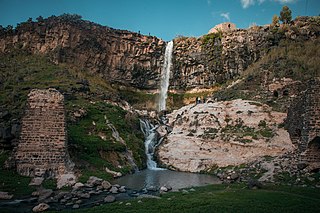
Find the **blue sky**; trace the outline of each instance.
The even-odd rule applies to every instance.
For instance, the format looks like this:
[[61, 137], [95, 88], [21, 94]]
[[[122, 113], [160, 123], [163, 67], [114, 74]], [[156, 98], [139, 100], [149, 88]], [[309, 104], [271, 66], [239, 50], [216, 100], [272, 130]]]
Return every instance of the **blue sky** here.
[[154, 35], [165, 40], [170, 40], [178, 35], [193, 36], [199, 36], [207, 33], [215, 25], [229, 20], [237, 25], [238, 28], [245, 28], [254, 23], [258, 25], [262, 25], [270, 23], [274, 14], [279, 15], [281, 9], [284, 4], [290, 7], [293, 13], [293, 17], [305, 15], [320, 15], [320, 0], [160, 0], [55, 0], [0, 0], [0, 25], [6, 26], [10, 24], [15, 26], [19, 22], [26, 21], [30, 16], [34, 19], [40, 15], [46, 17], [53, 15], [60, 15], [64, 13], [75, 13], [81, 15], [83, 19], [92, 21], [107, 26], [119, 29], [124, 29], [141, 33]]

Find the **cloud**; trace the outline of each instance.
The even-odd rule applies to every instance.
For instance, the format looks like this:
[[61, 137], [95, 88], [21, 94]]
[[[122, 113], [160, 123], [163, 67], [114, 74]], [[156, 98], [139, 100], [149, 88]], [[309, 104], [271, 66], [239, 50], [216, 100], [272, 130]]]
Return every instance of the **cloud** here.
[[[256, 3], [260, 4], [259, 5], [264, 3], [267, 0], [241, 0], [242, 7], [245, 9], [255, 4]], [[278, 2], [282, 4], [293, 3], [297, 1], [298, 0], [270, 0], [268, 1], [273, 1]]]
[[241, 0], [241, 3], [243, 8], [247, 8], [255, 3], [255, 0]]
[[211, 3], [211, 0], [207, 0], [207, 3], [210, 7]]
[[292, 3], [296, 1], [297, 0], [275, 0], [277, 1], [281, 3], [281, 4]]
[[228, 21], [230, 21], [230, 13], [228, 12], [226, 13], [221, 13], [220, 16], [221, 16], [227, 20]]

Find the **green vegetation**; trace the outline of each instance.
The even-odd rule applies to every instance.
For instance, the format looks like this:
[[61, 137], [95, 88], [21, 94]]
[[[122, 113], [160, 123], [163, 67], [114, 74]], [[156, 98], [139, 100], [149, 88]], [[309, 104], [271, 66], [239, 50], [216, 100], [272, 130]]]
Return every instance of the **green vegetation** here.
[[275, 14], [272, 18], [272, 26], [274, 26], [274, 27], [279, 25], [279, 17], [276, 15]]
[[242, 76], [243, 80], [239, 83], [230, 88], [222, 88], [221, 90], [214, 94], [214, 98], [221, 100], [231, 100], [240, 98], [242, 99], [258, 101], [267, 104], [273, 108], [273, 110], [284, 112], [287, 108], [286, 103], [290, 100], [290, 95], [284, 95], [280, 94], [278, 98], [272, 94], [272, 90], [268, 95], [264, 86], [265, 82], [272, 83], [272, 79], [290, 78], [296, 81], [306, 82], [310, 78], [320, 76], [319, 64], [320, 50], [320, 38], [310, 41], [301, 41], [297, 42], [288, 40], [282, 40], [277, 47], [272, 48], [268, 53], [257, 62], [250, 65]]
[[[188, 192], [172, 192], [161, 195], [161, 199], [141, 199], [142, 202], [138, 202], [140, 199], [130, 200], [126, 201], [121, 204], [118, 202], [88, 209], [81, 209], [76, 212], [149, 212], [233, 212], [293, 212], [314, 212], [318, 209], [320, 209], [320, 198], [318, 189], [312, 188], [293, 187], [278, 185], [269, 185], [265, 186], [261, 189], [252, 190], [241, 184], [233, 184], [231, 185], [214, 185], [203, 187], [195, 188], [195, 191], [191, 190], [184, 190]], [[131, 205], [124, 205], [127, 203], [131, 203]]]
[[279, 17], [280, 21], [281, 21], [285, 24], [288, 24], [292, 19], [292, 13], [288, 6], [283, 6], [282, 10], [280, 12], [280, 19]]
[[[110, 179], [110, 175], [104, 174], [105, 166], [113, 170], [122, 172], [123, 174], [130, 172], [131, 168], [124, 160], [119, 153], [125, 152], [129, 147], [133, 152], [134, 158], [140, 168], [144, 167], [144, 154], [143, 135], [139, 131], [139, 122], [138, 118], [132, 115], [132, 116], [120, 108], [103, 102], [97, 102], [93, 104], [92, 103], [82, 104], [81, 106], [87, 113], [84, 117], [77, 122], [68, 126], [70, 152], [76, 162], [77, 162], [85, 176], [95, 175], [105, 178]], [[113, 138], [112, 133], [112, 129], [107, 125], [110, 121], [118, 131], [121, 138], [125, 141], [126, 145]], [[122, 169], [116, 168], [116, 164], [125, 165]]]
[[18, 174], [14, 171], [5, 169], [3, 167], [5, 161], [8, 157], [10, 152], [6, 151], [0, 151], [0, 191], [10, 192], [9, 193], [19, 197], [20, 196], [31, 194], [34, 190], [35, 192], [35, 187], [29, 186], [28, 184], [30, 183], [31, 179], [30, 177], [23, 177]]
[[221, 32], [223, 31], [217, 31], [219, 32], [207, 34], [202, 37], [202, 44], [205, 48], [207, 45], [211, 45], [214, 44], [217, 40], [221, 41], [223, 33]]
[[[113, 88], [103, 79], [96, 75], [92, 75], [85, 71], [68, 67], [68, 65], [55, 65], [49, 61], [47, 57], [42, 55], [35, 55], [19, 50], [12, 50], [11, 52], [0, 56], [0, 111], [9, 111], [9, 116], [0, 119], [0, 124], [10, 126], [12, 120], [20, 120], [26, 105], [27, 95], [31, 89], [37, 89], [56, 88], [65, 95], [65, 101], [67, 117], [67, 126], [69, 141], [69, 151], [78, 168], [84, 173], [81, 179], [94, 175], [107, 179], [112, 179], [111, 175], [106, 173], [104, 169], [105, 166], [125, 174], [131, 171], [131, 166], [124, 160], [123, 153], [128, 149], [132, 150], [134, 159], [136, 163], [140, 168], [144, 167], [145, 158], [143, 142], [143, 136], [140, 132], [138, 119], [135, 115], [128, 113], [120, 108], [111, 105], [104, 102], [105, 99], [111, 98], [116, 100], [120, 98], [118, 92]], [[0, 176], [1, 190], [11, 192], [17, 195], [29, 194], [34, 190], [29, 186], [30, 178], [22, 177], [14, 172], [2, 169], [3, 162], [1, 165], [1, 174]], [[127, 145], [117, 142], [113, 139], [111, 129], [107, 127], [105, 117], [117, 130]], [[86, 116], [75, 121], [73, 114], [79, 109], [83, 109], [87, 112]], [[55, 188], [55, 180], [47, 180], [43, 183], [45, 187], [51, 188]], [[9, 156], [9, 152], [4, 152], [7, 154], [0, 156], [5, 159]], [[105, 135], [106, 139], [102, 140], [98, 133]], [[95, 127], [92, 122], [96, 123]]]

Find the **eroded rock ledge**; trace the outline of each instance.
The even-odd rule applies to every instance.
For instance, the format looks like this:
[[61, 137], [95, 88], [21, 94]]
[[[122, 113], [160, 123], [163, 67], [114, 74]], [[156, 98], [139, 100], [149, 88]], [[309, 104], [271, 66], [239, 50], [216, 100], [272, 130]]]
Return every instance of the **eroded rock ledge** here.
[[196, 172], [205, 171], [217, 166], [224, 167], [231, 165], [237, 165], [246, 164], [265, 156], [277, 156], [294, 150], [295, 148], [290, 139], [288, 132], [282, 128], [283, 122], [286, 117], [285, 113], [274, 112], [269, 106], [257, 102], [242, 100], [237, 100], [193, 105], [192, 104], [175, 111], [168, 115], [169, 123], [167, 124], [173, 128], [159, 148], [158, 153], [159, 161], [164, 165], [172, 169], [183, 171]]

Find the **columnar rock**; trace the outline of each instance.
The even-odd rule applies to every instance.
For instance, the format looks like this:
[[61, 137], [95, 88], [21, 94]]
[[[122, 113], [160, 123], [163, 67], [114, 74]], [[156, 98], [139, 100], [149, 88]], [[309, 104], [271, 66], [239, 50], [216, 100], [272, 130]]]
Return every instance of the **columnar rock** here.
[[38, 22], [27, 22], [19, 24], [17, 28], [13, 31], [7, 32], [0, 32], [0, 52], [8, 52], [12, 47], [19, 48], [35, 53], [47, 54], [54, 63], [66, 63], [74, 65], [80, 68], [89, 70], [92, 73], [98, 74], [105, 79], [113, 83], [119, 83], [140, 88], [157, 88], [157, 82], [160, 76], [165, 45], [164, 41], [153, 36], [145, 36], [138, 33], [131, 32], [124, 30], [118, 30], [81, 20], [68, 15], [64, 15], [56, 17], [53, 16]]
[[[146, 36], [136, 33], [123, 30], [118, 30], [103, 26], [68, 15], [63, 15], [58, 17], [51, 17], [35, 22], [27, 22], [19, 24], [17, 28], [13, 30], [0, 29], [0, 52], [4, 53], [8, 52], [14, 48], [48, 55], [54, 63], [66, 63], [99, 75], [111, 83], [118, 83], [142, 89], [158, 89], [161, 70], [164, 61], [165, 41], [153, 36]], [[318, 19], [313, 17], [299, 17], [293, 21], [293, 24], [286, 29], [276, 29], [269, 26], [255, 26], [248, 29], [236, 29], [230, 22], [215, 27], [223, 30], [222, 35], [212, 39], [217, 32], [198, 38], [181, 37], [174, 39], [173, 67], [170, 85], [170, 89], [187, 89], [210, 86], [216, 83], [222, 83], [239, 75], [251, 64], [263, 57], [273, 46], [277, 46], [282, 38], [298, 41], [313, 39], [319, 37], [319, 28]]]
[[320, 78], [317, 78], [310, 80], [306, 83], [307, 89], [301, 93], [291, 105], [288, 111], [288, 115], [286, 123], [286, 127], [290, 135], [292, 142], [298, 146], [298, 152], [300, 155], [300, 160], [308, 163], [310, 169], [315, 169], [320, 168]]
[[63, 95], [55, 89], [50, 89], [46, 90], [33, 90], [29, 93], [27, 107], [25, 114], [22, 120], [22, 128], [19, 143], [14, 154], [14, 159], [16, 163], [17, 172], [22, 175], [29, 176], [38, 176], [53, 177], [61, 175], [67, 172], [70, 168], [71, 164], [67, 150], [66, 124], [65, 119], [64, 99]]

